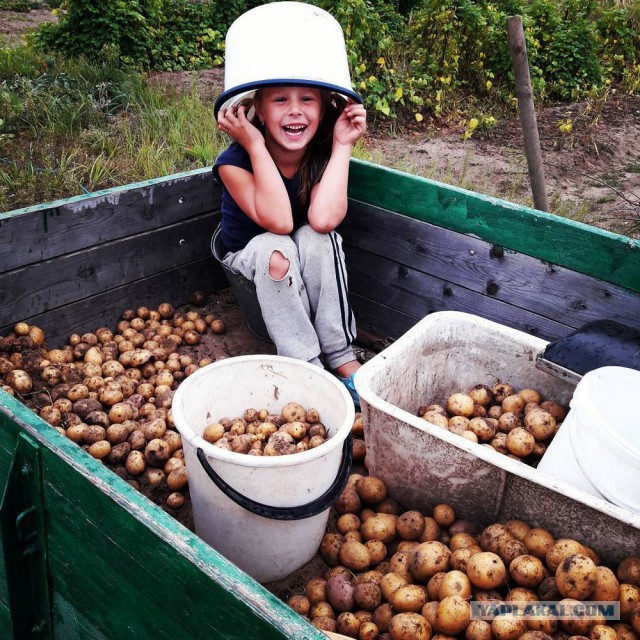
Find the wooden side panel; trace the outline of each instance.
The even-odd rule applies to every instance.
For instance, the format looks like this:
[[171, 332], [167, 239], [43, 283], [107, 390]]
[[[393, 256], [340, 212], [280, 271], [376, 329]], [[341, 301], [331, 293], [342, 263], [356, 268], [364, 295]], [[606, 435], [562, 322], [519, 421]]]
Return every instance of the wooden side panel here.
[[0, 215], [0, 239], [3, 247], [10, 247], [10, 251], [0, 251], [0, 272], [11, 270], [128, 236], [167, 226], [218, 208], [220, 201], [220, 188], [214, 185], [210, 170], [203, 169], [197, 171], [95, 193], [61, 202], [54, 205], [43, 205]]
[[[468, 311], [548, 339], [556, 338], [592, 320], [608, 318], [633, 326], [640, 315], [640, 295], [617, 286], [472, 237], [364, 204], [352, 201], [348, 215], [340, 230], [345, 242], [350, 276], [350, 287], [353, 292], [393, 307], [397, 304], [409, 304], [398, 309], [419, 319], [429, 312], [448, 309]], [[382, 288], [390, 297], [380, 298]], [[403, 292], [403, 303], [398, 297], [398, 290]]]
[[354, 159], [351, 165], [349, 194], [351, 198], [459, 232], [472, 235], [488, 242], [580, 272], [640, 293], [640, 242], [549, 214], [504, 201]]
[[[283, 603], [218, 554], [174, 519], [134, 490], [111, 471], [103, 467], [16, 401], [0, 391], [1, 483], [6, 479], [4, 460], [8, 439], [15, 439], [21, 428], [41, 443], [47, 525], [49, 570], [54, 612], [54, 638], [62, 640], [71, 638], [120, 639], [126, 637], [163, 639], [238, 638], [297, 638], [320, 639], [324, 636], [295, 614]], [[6, 606], [6, 593], [0, 593], [0, 606]]]
[[[13, 637], [10, 613], [8, 606], [9, 596], [2, 535], [0, 535], [0, 638], [9, 638]], [[0, 501], [5, 488], [14, 451], [16, 435], [13, 430], [5, 427], [2, 420], [2, 415], [0, 412]]]
[[72, 332], [81, 333], [94, 330], [101, 326], [114, 327], [124, 310], [134, 305], [155, 307], [162, 302], [168, 301], [175, 305], [187, 303], [191, 293], [196, 290], [212, 293], [228, 285], [224, 272], [217, 262], [210, 256], [170, 270], [160, 272], [150, 276], [96, 295], [91, 295], [70, 304], [26, 318], [20, 317], [0, 327], [0, 335], [5, 335], [15, 321], [24, 320], [43, 329], [49, 346], [63, 346]]
[[0, 274], [0, 326], [8, 324], [15, 318], [28, 318], [72, 303], [168, 270], [171, 266], [187, 264], [210, 254], [209, 239], [213, 231], [213, 214], [205, 214], [181, 223], [92, 247], [63, 256]]

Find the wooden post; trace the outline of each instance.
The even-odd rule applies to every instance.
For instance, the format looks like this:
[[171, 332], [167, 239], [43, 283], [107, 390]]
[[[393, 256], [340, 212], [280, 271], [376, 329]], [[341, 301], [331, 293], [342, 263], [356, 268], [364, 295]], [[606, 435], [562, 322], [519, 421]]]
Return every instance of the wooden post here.
[[548, 212], [549, 210], [538, 130], [533, 100], [533, 94], [521, 17], [517, 15], [507, 18], [507, 28], [511, 55], [515, 78], [516, 95], [518, 100], [520, 121], [523, 133], [524, 143], [529, 175], [535, 208]]

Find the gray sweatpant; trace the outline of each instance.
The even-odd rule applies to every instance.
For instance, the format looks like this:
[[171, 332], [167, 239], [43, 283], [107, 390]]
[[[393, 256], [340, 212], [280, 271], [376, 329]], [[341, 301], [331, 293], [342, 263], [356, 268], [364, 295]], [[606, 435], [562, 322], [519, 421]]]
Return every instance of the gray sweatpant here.
[[[341, 236], [334, 231], [324, 234], [316, 232], [310, 225], [305, 225], [289, 236], [266, 232], [254, 238], [240, 251], [226, 254], [223, 261], [227, 266], [255, 283], [257, 295], [266, 327], [277, 349], [278, 355], [292, 357], [332, 369], [355, 359], [352, 343], [356, 334], [355, 320], [348, 300], [347, 279]], [[269, 273], [269, 261], [274, 250], [282, 253], [289, 262], [289, 270], [283, 279], [276, 280]]]

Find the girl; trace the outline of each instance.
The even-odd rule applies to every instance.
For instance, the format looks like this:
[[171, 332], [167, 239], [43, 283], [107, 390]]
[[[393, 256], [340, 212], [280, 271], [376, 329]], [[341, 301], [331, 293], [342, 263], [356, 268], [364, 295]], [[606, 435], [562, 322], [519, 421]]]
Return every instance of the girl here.
[[[357, 405], [359, 401], [353, 382], [353, 375], [360, 365], [354, 356], [355, 321], [348, 302], [345, 264], [340, 237], [335, 230], [346, 215], [349, 160], [353, 146], [366, 132], [366, 113], [363, 106], [323, 89], [306, 86], [281, 86], [258, 89], [251, 103], [246, 101], [218, 113], [218, 128], [236, 141], [218, 157], [214, 169], [223, 185], [221, 235], [225, 264], [254, 282], [265, 325], [280, 355], [297, 358], [332, 370], [345, 384]], [[255, 115], [250, 119], [247, 114], [252, 107]]]

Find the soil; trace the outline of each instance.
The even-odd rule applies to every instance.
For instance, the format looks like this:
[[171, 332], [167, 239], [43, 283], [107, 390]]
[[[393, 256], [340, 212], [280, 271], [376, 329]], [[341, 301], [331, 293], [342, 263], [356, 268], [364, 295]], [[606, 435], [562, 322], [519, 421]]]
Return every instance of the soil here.
[[[640, 97], [620, 95], [612, 88], [604, 98], [588, 102], [546, 106], [537, 110], [537, 121], [549, 204], [552, 211], [579, 221], [640, 239]], [[467, 140], [462, 139], [464, 125], [451, 126], [427, 117], [422, 123], [407, 124], [371, 122], [364, 147], [367, 156], [377, 163], [522, 204], [532, 205], [522, 131], [516, 114], [501, 118], [487, 133], [477, 132]], [[213, 101], [223, 87], [224, 70], [214, 69], [205, 71], [154, 74], [151, 79], [155, 83], [180, 90], [191, 90], [194, 84], [203, 97]], [[22, 43], [25, 32], [43, 22], [57, 19], [48, 9], [38, 9], [25, 13], [0, 11], [0, 41], [13, 46]], [[563, 133], [558, 125], [571, 121], [571, 132]]]

